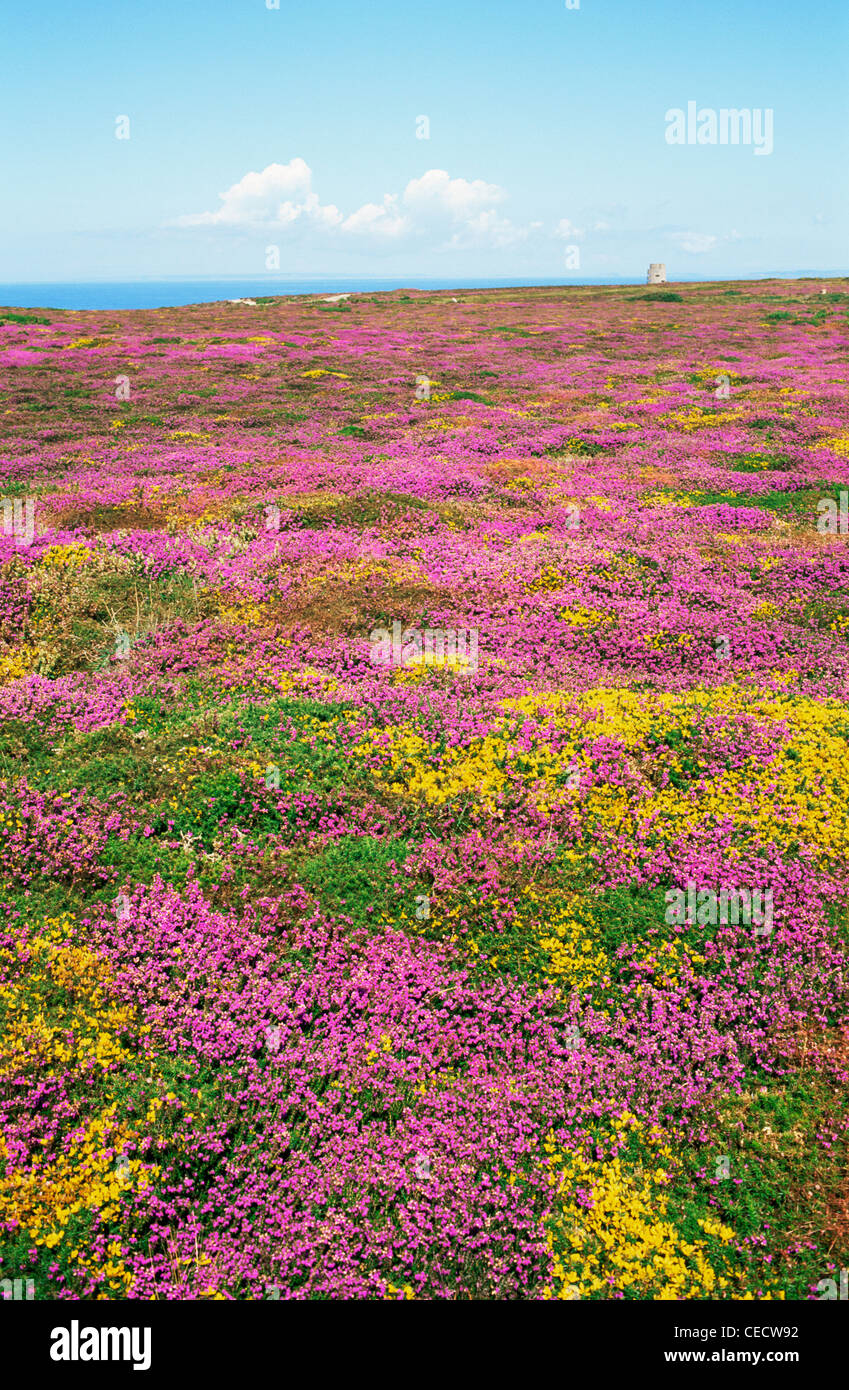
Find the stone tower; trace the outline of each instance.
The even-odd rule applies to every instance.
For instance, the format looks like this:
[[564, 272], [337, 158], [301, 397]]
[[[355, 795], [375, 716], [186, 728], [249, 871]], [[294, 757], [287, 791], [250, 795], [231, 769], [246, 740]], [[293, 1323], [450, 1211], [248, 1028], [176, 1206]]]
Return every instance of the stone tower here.
[[667, 282], [666, 277], [665, 263], [651, 263], [648, 270], [647, 277], [647, 284], [663, 284]]

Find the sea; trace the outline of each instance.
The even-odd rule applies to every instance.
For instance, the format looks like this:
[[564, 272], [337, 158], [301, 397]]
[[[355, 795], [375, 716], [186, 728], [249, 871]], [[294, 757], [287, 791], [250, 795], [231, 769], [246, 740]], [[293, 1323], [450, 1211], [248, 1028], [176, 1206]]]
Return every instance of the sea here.
[[[552, 286], [567, 288], [582, 285], [644, 285], [644, 274], [639, 277], [549, 277], [493, 279], [441, 278], [362, 278], [332, 275], [309, 278], [269, 275], [262, 277], [208, 277], [189, 279], [173, 277], [124, 281], [105, 281], [0, 283], [0, 306], [11, 308], [38, 308], [64, 310], [127, 310], [172, 307], [267, 295], [318, 295], [322, 294], [384, 292], [401, 289], [448, 290], [543, 287]], [[799, 271], [757, 275], [750, 278], [822, 278], [829, 273]], [[734, 276], [710, 276], [703, 279], [721, 282], [734, 280]]]

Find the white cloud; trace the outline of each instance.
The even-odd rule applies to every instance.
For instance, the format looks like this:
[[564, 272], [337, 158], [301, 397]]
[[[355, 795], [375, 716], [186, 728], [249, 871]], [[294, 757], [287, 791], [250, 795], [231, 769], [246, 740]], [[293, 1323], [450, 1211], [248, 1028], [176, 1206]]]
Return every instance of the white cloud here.
[[502, 188], [481, 180], [452, 179], [445, 170], [433, 169], [408, 182], [402, 194], [385, 194], [382, 203], [366, 203], [346, 216], [333, 204], [323, 205], [312, 187], [312, 172], [304, 160], [295, 157], [286, 164], [271, 164], [260, 172], [249, 172], [219, 196], [221, 204], [216, 210], [184, 215], [177, 219], [176, 226], [266, 230], [275, 234], [322, 233], [336, 240], [347, 239], [376, 246], [426, 239], [436, 246], [501, 248], [525, 239], [530, 229], [516, 226], [495, 211], [507, 195]]
[[555, 232], [555, 236], [573, 241], [582, 239], [585, 235], [585, 230], [576, 226], [567, 218], [562, 218], [558, 223]]
[[449, 248], [466, 249], [477, 247], [505, 248], [527, 240], [532, 228], [517, 227], [507, 219], [501, 217], [493, 210], [486, 210], [469, 219], [453, 232], [447, 244]]
[[714, 249], [719, 244], [719, 238], [715, 235], [695, 232], [670, 233], [670, 239], [677, 243], [683, 251], [693, 254], [704, 254]]
[[502, 202], [506, 196], [505, 191], [496, 185], [488, 184], [482, 180], [467, 181], [461, 178], [451, 179], [446, 171], [433, 169], [426, 172], [421, 178], [411, 180], [404, 191], [403, 200], [413, 215], [424, 220], [438, 220], [467, 221], [482, 210], [491, 209], [494, 204]]
[[343, 221], [339, 210], [333, 205], [322, 206], [311, 188], [311, 172], [304, 160], [295, 157], [287, 165], [271, 164], [259, 173], [250, 172], [220, 195], [221, 205], [217, 210], [185, 215], [177, 219], [177, 226], [291, 226], [301, 220], [332, 227]]
[[409, 221], [399, 212], [397, 196], [386, 194], [381, 205], [371, 203], [365, 204], [342, 221], [340, 230], [345, 234], [365, 236], [370, 235], [389, 239], [400, 237], [409, 230]]

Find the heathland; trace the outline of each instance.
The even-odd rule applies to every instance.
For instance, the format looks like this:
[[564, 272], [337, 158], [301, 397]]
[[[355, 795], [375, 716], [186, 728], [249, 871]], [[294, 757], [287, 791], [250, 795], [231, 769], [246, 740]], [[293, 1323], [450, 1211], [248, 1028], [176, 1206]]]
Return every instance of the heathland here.
[[738, 284], [368, 294], [120, 312], [0, 310], [0, 589], [0, 1031], [0, 1278], [32, 1280], [38, 1298], [806, 1299], [847, 1260], [847, 850], [849, 846], [849, 282], [765, 281]]

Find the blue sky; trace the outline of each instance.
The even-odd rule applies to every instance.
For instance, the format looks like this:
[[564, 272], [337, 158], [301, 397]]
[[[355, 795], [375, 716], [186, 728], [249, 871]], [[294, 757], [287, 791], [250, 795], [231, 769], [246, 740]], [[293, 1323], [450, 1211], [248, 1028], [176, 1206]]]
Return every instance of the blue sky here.
[[[414, 276], [642, 276], [650, 259], [665, 261], [672, 280], [795, 271], [846, 273], [849, 241], [849, 9], [843, 0], [742, 0], [720, 3], [614, 0], [487, 0], [303, 4], [301, 0], [203, 0], [192, 5], [163, 0], [84, 0], [78, 5], [49, 2], [6, 9], [0, 162], [5, 215], [0, 226], [0, 281], [264, 274], [277, 255], [282, 273]], [[691, 101], [701, 110], [773, 111], [773, 152], [759, 155], [754, 144], [668, 144], [666, 113]], [[116, 120], [129, 117], [129, 139], [116, 139]], [[417, 138], [417, 117], [429, 121], [429, 139]]]

